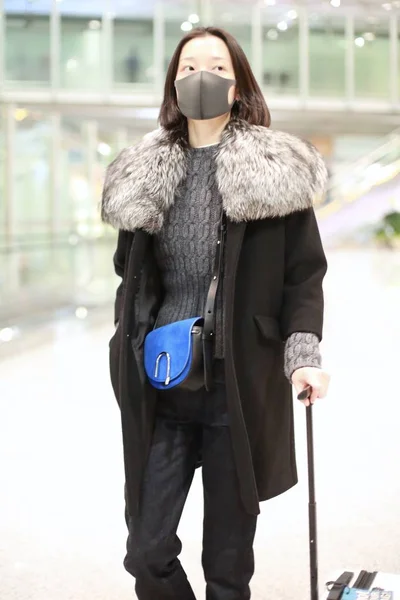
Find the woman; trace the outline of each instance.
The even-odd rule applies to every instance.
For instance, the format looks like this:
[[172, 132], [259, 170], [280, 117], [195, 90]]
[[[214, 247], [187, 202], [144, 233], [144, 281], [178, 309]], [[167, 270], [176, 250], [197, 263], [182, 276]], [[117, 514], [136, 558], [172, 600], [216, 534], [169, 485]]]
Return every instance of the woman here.
[[[160, 129], [144, 138], [137, 146], [124, 150], [108, 168], [102, 203], [102, 218], [120, 231], [114, 260], [116, 272], [122, 278], [115, 304], [116, 332], [110, 343], [111, 380], [121, 409], [126, 479], [126, 499], [129, 534], [125, 567], [135, 577], [138, 600], [191, 600], [195, 597], [178, 558], [181, 548], [176, 532], [196, 467], [202, 465], [204, 492], [203, 566], [209, 600], [243, 600], [251, 597], [249, 585], [254, 570], [253, 543], [260, 502], [289, 490], [297, 481], [294, 450], [291, 382], [299, 392], [311, 386], [310, 403], [327, 393], [328, 375], [322, 371], [319, 344], [322, 335], [323, 305], [322, 281], [327, 268], [312, 205], [313, 198], [322, 192], [326, 177], [325, 165], [314, 147], [286, 133], [269, 130], [270, 114], [243, 51], [232, 36], [217, 28], [195, 29], [180, 42], [169, 66], [160, 116]], [[213, 275], [214, 258], [224, 240], [223, 264], [216, 296], [212, 371], [213, 383], [191, 392], [177, 388], [161, 391], [150, 385], [144, 366], [145, 341], [150, 331], [203, 314]], [[226, 234], [223, 241], [220, 214], [226, 215]]]

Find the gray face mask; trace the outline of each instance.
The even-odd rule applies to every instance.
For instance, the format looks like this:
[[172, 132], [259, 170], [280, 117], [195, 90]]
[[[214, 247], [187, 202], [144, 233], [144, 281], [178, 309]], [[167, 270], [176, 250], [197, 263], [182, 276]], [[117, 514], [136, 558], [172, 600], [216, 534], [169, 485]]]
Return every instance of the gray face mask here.
[[200, 71], [175, 82], [178, 98], [178, 105], [181, 112], [188, 118], [195, 120], [204, 120], [216, 118], [230, 112], [234, 102], [230, 103], [228, 100], [228, 94], [231, 87], [236, 84], [236, 80], [227, 79], [207, 71]]

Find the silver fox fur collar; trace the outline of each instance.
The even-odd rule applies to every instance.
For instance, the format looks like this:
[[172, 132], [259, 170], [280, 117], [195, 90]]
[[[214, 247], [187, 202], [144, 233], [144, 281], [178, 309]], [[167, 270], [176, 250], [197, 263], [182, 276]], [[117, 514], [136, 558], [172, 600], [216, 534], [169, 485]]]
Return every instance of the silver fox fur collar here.
[[[224, 131], [217, 156], [217, 182], [227, 217], [234, 222], [251, 221], [274, 217], [282, 217], [311, 207], [315, 197], [323, 192], [327, 175], [326, 167], [320, 154], [313, 145], [287, 133], [232, 120]], [[179, 144], [170, 142], [168, 132], [159, 129], [143, 137], [141, 142], [122, 151], [108, 168], [102, 198], [102, 219], [116, 228], [130, 231], [142, 229], [151, 234], [157, 233], [163, 226], [164, 216], [173, 203], [179, 185], [186, 175], [187, 163], [187, 150]]]

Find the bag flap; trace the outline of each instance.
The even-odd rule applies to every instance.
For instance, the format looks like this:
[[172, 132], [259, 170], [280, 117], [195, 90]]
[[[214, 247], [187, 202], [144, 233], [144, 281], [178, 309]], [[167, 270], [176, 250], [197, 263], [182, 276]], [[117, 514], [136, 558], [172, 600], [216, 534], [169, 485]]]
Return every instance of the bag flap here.
[[[180, 376], [184, 370], [192, 356], [191, 343], [192, 329], [194, 325], [202, 323], [203, 319], [197, 317], [173, 323], [156, 329], [146, 336], [144, 348], [144, 365], [148, 377], [157, 382], [161, 383], [165, 381], [167, 377], [167, 369], [168, 363], [166, 353], [168, 353], [171, 363], [170, 379], [173, 380]], [[157, 378], [155, 375], [156, 371], [157, 360], [160, 355], [162, 355], [159, 361]]]

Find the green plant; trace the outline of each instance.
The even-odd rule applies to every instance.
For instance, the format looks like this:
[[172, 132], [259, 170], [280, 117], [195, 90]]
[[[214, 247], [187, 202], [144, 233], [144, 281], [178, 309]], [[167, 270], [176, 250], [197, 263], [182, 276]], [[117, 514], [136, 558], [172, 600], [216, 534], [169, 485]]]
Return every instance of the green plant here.
[[398, 241], [400, 240], [400, 212], [392, 211], [384, 216], [378, 226], [375, 230], [375, 239], [380, 243], [382, 243], [391, 247]]

